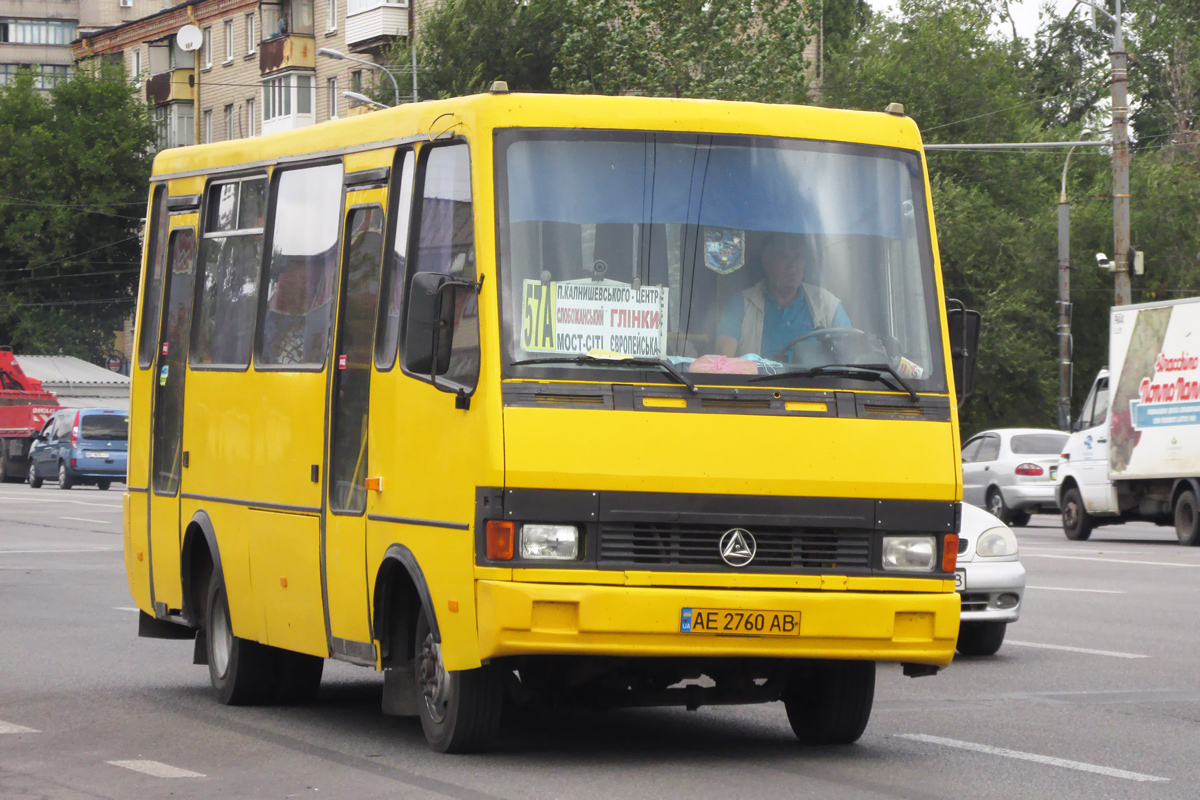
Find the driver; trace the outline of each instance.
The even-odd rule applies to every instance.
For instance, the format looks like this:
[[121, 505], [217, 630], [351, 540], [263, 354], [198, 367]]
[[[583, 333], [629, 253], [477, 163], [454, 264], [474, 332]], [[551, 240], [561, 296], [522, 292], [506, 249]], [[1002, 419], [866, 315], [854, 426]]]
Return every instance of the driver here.
[[718, 354], [729, 357], [754, 354], [773, 359], [783, 356], [781, 351], [798, 337], [817, 329], [853, 327], [839, 299], [829, 291], [803, 280], [806, 272], [806, 255], [804, 247], [795, 237], [781, 233], [769, 233], [763, 242], [761, 256], [765, 279], [731, 298], [724, 308], [718, 325], [715, 345]]

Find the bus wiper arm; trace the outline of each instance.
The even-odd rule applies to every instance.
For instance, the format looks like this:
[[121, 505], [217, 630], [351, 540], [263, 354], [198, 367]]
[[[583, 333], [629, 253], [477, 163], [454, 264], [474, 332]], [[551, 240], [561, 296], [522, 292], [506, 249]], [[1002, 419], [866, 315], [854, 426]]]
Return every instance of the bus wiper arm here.
[[569, 364], [626, 367], [652, 367], [660, 369], [688, 388], [689, 392], [694, 395], [698, 393], [696, 386], [668, 360], [659, 358], [650, 358], [628, 357], [616, 358], [588, 355], [584, 354], [570, 357], [541, 357], [510, 362], [510, 366], [518, 366], [544, 364]]
[[907, 392], [914, 403], [919, 401], [918, 395], [908, 382], [889, 365], [881, 362], [881, 364], [830, 364], [804, 369], [748, 378], [748, 382], [763, 382], [796, 377], [808, 378], [822, 376], [858, 378], [875, 380], [894, 389], [899, 389]]

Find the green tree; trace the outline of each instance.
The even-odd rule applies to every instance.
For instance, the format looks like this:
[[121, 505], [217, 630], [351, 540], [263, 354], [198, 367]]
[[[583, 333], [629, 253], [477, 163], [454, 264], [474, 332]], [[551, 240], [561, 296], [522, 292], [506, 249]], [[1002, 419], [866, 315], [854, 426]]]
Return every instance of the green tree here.
[[801, 103], [808, 101], [807, 63], [802, 55], [812, 33], [803, 0], [765, 0], [751, 4], [736, 0], [569, 0], [573, 24], [564, 37], [554, 78], [560, 89], [576, 93], [623, 94]]
[[34, 87], [34, 76], [25, 70], [0, 91], [0, 341], [26, 353], [63, 353], [99, 360], [112, 345], [112, 333], [132, 309], [140, 259], [140, 238], [155, 130], [146, 109], [121, 70], [105, 67], [93, 72], [85, 68], [55, 87], [46, 99]]
[[[494, 80], [506, 80], [513, 91], [550, 91], [554, 89], [551, 75], [567, 23], [567, 0], [445, 0], [421, 21], [417, 42], [421, 94], [426, 97], [457, 96], [485, 91]], [[401, 68], [409, 66], [411, 51], [404, 47], [392, 55], [391, 61]]]

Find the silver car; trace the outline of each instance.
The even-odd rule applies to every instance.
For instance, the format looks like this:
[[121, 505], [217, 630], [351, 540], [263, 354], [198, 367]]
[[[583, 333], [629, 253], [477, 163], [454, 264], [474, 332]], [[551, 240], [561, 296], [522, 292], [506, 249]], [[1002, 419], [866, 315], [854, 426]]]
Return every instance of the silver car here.
[[1058, 509], [1055, 490], [1057, 468], [1062, 462], [1061, 454], [1069, 435], [1065, 432], [1043, 429], [996, 429], [982, 432], [971, 438], [963, 447], [963, 502], [983, 507], [1008, 525], [1025, 526], [1033, 512], [1055, 513]]
[[963, 503], [958, 555], [955, 579], [961, 602], [961, 618], [957, 649], [962, 655], [983, 656], [995, 655], [1003, 642], [1007, 625], [1018, 620], [1025, 586], [1025, 570], [1019, 561], [1016, 535], [994, 515], [967, 503]]

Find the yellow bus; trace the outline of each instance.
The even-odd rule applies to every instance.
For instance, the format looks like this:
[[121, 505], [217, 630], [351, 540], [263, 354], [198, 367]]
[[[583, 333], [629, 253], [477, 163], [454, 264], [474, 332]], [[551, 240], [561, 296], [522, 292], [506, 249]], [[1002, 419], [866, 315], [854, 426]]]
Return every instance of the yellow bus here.
[[153, 165], [138, 319], [123, 546], [141, 636], [195, 639], [194, 662], [207, 665], [217, 701], [235, 705], [305, 700], [318, 690], [325, 658], [382, 671], [384, 713], [418, 715], [435, 750], [478, 751], [495, 735], [504, 703], [537, 696], [601, 708], [783, 701], [793, 730], [806, 743], [853, 743], [870, 716], [877, 662], [898, 662], [909, 676], [932, 674], [952, 661], [960, 611], [954, 581], [961, 485], [952, 353], [919, 130], [904, 114], [690, 100], [510, 94], [499, 84], [488, 94], [398, 107], [279, 134], [160, 152]]

